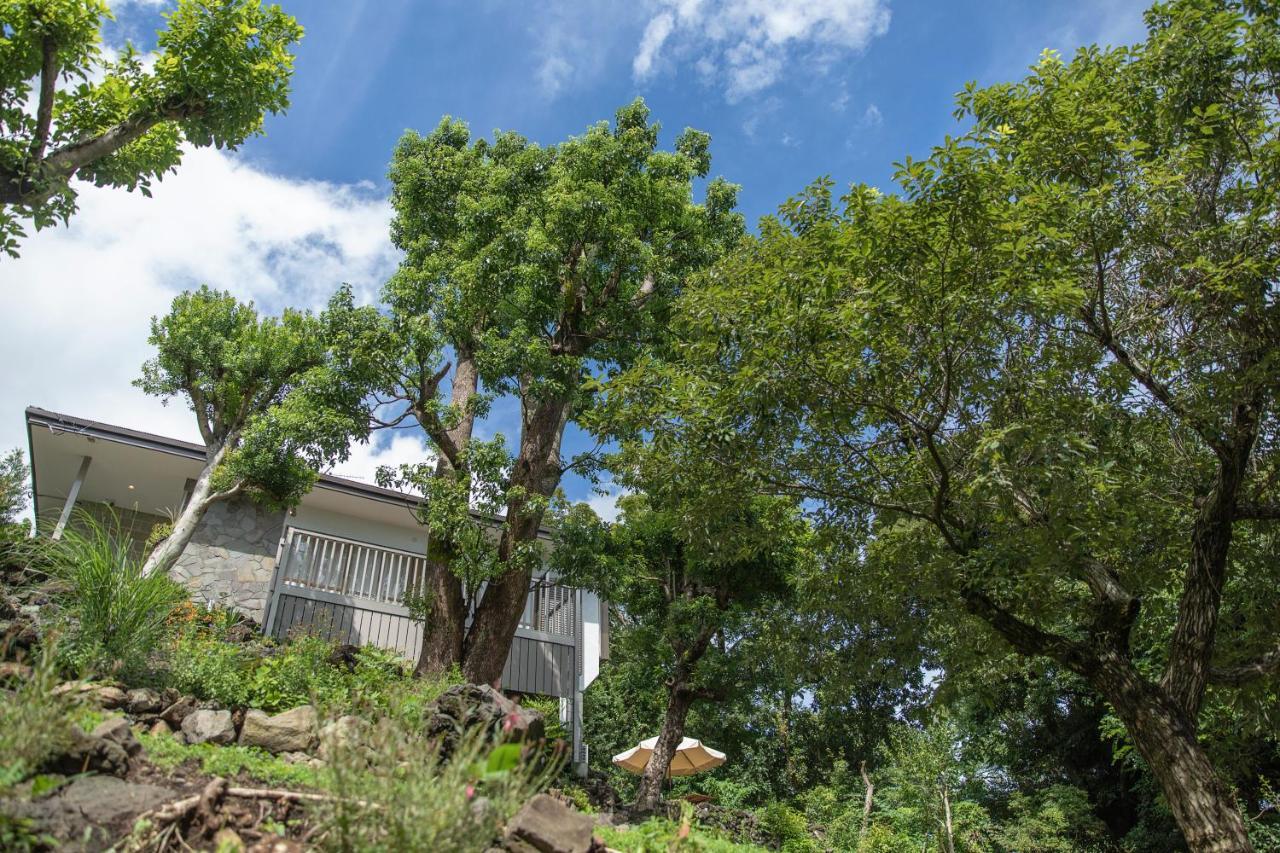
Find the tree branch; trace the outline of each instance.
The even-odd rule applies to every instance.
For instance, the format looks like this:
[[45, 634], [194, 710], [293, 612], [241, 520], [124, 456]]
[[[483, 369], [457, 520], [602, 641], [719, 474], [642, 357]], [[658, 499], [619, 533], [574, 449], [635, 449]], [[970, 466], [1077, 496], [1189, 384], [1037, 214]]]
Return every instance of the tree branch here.
[[43, 55], [40, 82], [40, 93], [37, 111], [35, 134], [32, 143], [32, 158], [38, 164], [44, 157], [50, 133], [58, 73], [57, 46], [52, 36], [46, 35], [42, 43]]
[[1280, 645], [1277, 646], [1250, 663], [1231, 667], [1211, 667], [1209, 675], [1210, 683], [1221, 686], [1240, 687], [1265, 676], [1280, 672]]

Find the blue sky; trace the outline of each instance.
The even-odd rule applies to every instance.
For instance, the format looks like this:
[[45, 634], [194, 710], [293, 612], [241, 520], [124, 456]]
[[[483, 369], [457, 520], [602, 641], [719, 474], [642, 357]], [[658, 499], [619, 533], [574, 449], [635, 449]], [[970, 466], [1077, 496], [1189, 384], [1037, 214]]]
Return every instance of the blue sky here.
[[[44, 232], [28, 240], [18, 261], [0, 261], [0, 286], [21, 294], [16, 309], [0, 320], [0, 360], [14, 366], [52, 339], [63, 343], [34, 370], [9, 374], [0, 393], [0, 448], [21, 444], [21, 406], [31, 403], [169, 434], [191, 436], [195, 428], [178, 406], [161, 409], [128, 386], [146, 352], [146, 323], [179, 290], [205, 280], [274, 310], [286, 304], [316, 306], [343, 280], [372, 295], [397, 261], [386, 239], [386, 169], [393, 145], [406, 128], [427, 132], [446, 114], [464, 119], [478, 135], [505, 128], [549, 144], [581, 131], [640, 94], [670, 139], [687, 125], [712, 133], [713, 172], [742, 185], [741, 207], [751, 223], [821, 175], [841, 186], [862, 181], [888, 187], [895, 160], [922, 155], [956, 127], [952, 96], [970, 79], [982, 84], [1017, 79], [1046, 47], [1069, 53], [1084, 43], [1126, 43], [1142, 37], [1141, 2], [850, 0], [663, 0], [534, 2], [367, 0], [287, 0], [281, 4], [304, 24], [290, 111], [267, 121], [266, 132], [235, 153], [195, 151], [150, 199], [86, 188], [72, 226]], [[164, 1], [118, 0], [108, 42], [152, 49]], [[418, 438], [381, 436], [337, 472], [368, 479], [377, 464], [408, 461], [424, 452]], [[512, 432], [512, 409], [500, 406], [487, 428]], [[577, 480], [565, 483], [571, 497], [587, 499], [589, 486]]]

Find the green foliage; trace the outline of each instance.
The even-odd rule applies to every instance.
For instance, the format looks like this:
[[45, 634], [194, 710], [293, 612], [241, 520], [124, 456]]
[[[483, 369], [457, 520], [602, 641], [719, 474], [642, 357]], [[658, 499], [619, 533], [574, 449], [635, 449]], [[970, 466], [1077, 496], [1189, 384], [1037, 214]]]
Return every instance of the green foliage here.
[[30, 492], [30, 473], [21, 451], [15, 448], [0, 457], [0, 525], [7, 526], [17, 524], [18, 516], [26, 509]]
[[[66, 697], [54, 695], [53, 690], [59, 684], [56, 643], [50, 642], [43, 647], [39, 658], [33, 661], [33, 673], [30, 678], [18, 679], [16, 684], [5, 684], [6, 694], [0, 705], [0, 793], [30, 776], [46, 761], [70, 745], [72, 704]], [[11, 826], [5, 831], [18, 832], [21, 827]]]
[[[261, 131], [264, 114], [286, 110], [293, 59], [289, 50], [302, 36], [302, 28], [276, 5], [263, 6], [260, 0], [179, 0], [157, 37], [157, 54], [149, 70], [131, 45], [112, 61], [105, 60], [99, 28], [113, 16], [107, 4], [98, 0], [4, 0], [0, 5], [0, 19], [5, 22], [4, 40], [0, 40], [0, 122], [7, 130], [0, 149], [0, 247], [14, 256], [27, 219], [38, 229], [67, 219], [76, 209], [76, 192], [69, 182], [72, 175], [97, 185], [138, 189], [148, 195], [152, 182], [178, 166], [183, 145], [235, 148]], [[42, 96], [41, 82], [49, 83], [48, 96]], [[46, 66], [56, 77], [45, 80]]]
[[[329, 308], [354, 368], [376, 400], [405, 406], [391, 426], [410, 415], [421, 424], [442, 459], [438, 465], [415, 464], [380, 472], [380, 482], [413, 485], [427, 495], [424, 518], [463, 588], [476, 593], [483, 582], [539, 567], [543, 553], [536, 534], [566, 465], [558, 456], [564, 427], [592, 406], [601, 375], [624, 367], [664, 336], [672, 298], [692, 275], [739, 238], [743, 221], [734, 211], [736, 188], [717, 178], [708, 183], [701, 203], [694, 202], [694, 185], [710, 173], [709, 137], [691, 129], [679, 134], [673, 152], [658, 149], [658, 128], [641, 100], [619, 109], [612, 125], [604, 121], [557, 145], [541, 147], [512, 132], [473, 141], [465, 124], [446, 117], [431, 134], [406, 133], [392, 160], [393, 241], [407, 256], [382, 295], [388, 311], [356, 307], [348, 290]], [[518, 441], [472, 439], [473, 422], [501, 395], [516, 395], [527, 413]], [[503, 518], [501, 542], [474, 512]], [[448, 399], [441, 386], [452, 371]], [[482, 607], [477, 620], [491, 618]]]
[[598, 833], [609, 848], [628, 853], [668, 853], [672, 851], [701, 851], [705, 853], [762, 853], [767, 849], [756, 845], [739, 843], [726, 837], [721, 831], [694, 825], [688, 815], [679, 823], [663, 818], [652, 818], [624, 829], [608, 825], [598, 826]]
[[57, 587], [67, 629], [58, 648], [65, 666], [78, 674], [137, 674], [146, 670], [149, 657], [164, 644], [171, 632], [170, 617], [187, 596], [186, 590], [165, 576], [147, 576], [115, 514], [109, 510], [104, 521], [79, 511], [58, 540], [40, 540], [36, 548], [38, 564], [63, 584]]
[[771, 834], [781, 842], [781, 849], [790, 853], [802, 853], [818, 850], [817, 845], [810, 833], [805, 815], [788, 804], [781, 802], [772, 802], [758, 812], [762, 826]]
[[244, 707], [249, 704], [252, 657], [242, 646], [224, 642], [211, 632], [188, 629], [179, 633], [168, 655], [168, 668], [165, 676], [169, 684], [183, 693], [215, 701], [226, 707]]
[[195, 624], [180, 632], [167, 656], [166, 682], [180, 691], [230, 707], [251, 707], [274, 713], [310, 703], [333, 715], [355, 712], [421, 722], [427, 705], [449, 686], [461, 680], [456, 671], [431, 679], [413, 677], [405, 661], [394, 653], [371, 646], [359, 648], [352, 668], [333, 661], [334, 643], [310, 634], [300, 634], [281, 646], [254, 647], [224, 641], [216, 628]]
[[571, 735], [560, 716], [560, 700], [554, 697], [536, 696], [538, 697], [527, 697], [521, 700], [522, 705], [543, 715], [545, 726], [545, 736], [549, 741], [570, 739]]
[[485, 734], [477, 731], [463, 737], [448, 762], [441, 761], [435, 745], [421, 736], [421, 726], [390, 718], [379, 720], [361, 739], [360, 744], [334, 751], [321, 784], [336, 797], [316, 808], [324, 831], [318, 835], [325, 850], [485, 850], [500, 833], [504, 824], [527, 799], [544, 788], [559, 770], [559, 761], [543, 763], [534, 756], [522, 757], [520, 747], [504, 745], [490, 751]]
[[291, 764], [261, 749], [236, 745], [219, 745], [208, 743], [187, 745], [167, 734], [153, 735], [144, 733], [138, 736], [148, 760], [161, 769], [169, 770], [189, 762], [195, 763], [204, 774], [231, 779], [243, 776], [268, 785], [318, 787], [322, 776], [314, 769], [304, 764]]

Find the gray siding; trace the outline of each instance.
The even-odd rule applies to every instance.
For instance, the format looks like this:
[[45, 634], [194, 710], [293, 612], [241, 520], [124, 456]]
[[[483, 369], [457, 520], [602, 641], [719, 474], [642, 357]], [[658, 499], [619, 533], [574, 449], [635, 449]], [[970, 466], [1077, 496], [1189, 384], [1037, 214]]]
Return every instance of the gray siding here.
[[573, 646], [553, 642], [546, 640], [517, 636], [514, 640], [502, 675], [502, 684], [505, 689], [526, 693], [536, 693], [561, 697], [573, 697], [576, 686], [576, 667]]

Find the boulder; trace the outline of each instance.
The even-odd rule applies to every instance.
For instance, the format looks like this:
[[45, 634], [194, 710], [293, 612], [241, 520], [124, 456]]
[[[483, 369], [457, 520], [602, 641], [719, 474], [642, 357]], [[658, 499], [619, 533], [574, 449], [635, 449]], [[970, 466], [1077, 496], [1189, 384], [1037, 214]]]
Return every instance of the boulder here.
[[137, 715], [139, 714], [158, 713], [163, 707], [163, 699], [156, 690], [149, 688], [136, 688], [128, 691], [126, 695], [126, 710], [131, 714]]
[[161, 719], [155, 722], [150, 728], [148, 733], [152, 735], [168, 735], [172, 734], [173, 730], [165, 720]]
[[114, 742], [123, 748], [126, 754], [131, 757], [137, 755], [142, 749], [141, 745], [136, 738], [127, 720], [122, 717], [115, 717], [101, 723], [91, 731], [91, 737], [102, 738]]
[[62, 753], [53, 757], [44, 763], [42, 771], [70, 775], [92, 771], [110, 775], [123, 777], [128, 769], [128, 754], [124, 747], [112, 740], [86, 733], [77, 726], [71, 726], [70, 744]]
[[121, 688], [110, 685], [105, 685], [97, 688], [94, 692], [94, 701], [104, 709], [112, 710], [121, 708], [127, 705], [128, 700], [127, 695]]
[[23, 799], [0, 800], [0, 813], [32, 821], [41, 833], [48, 834], [69, 849], [103, 849], [129, 831], [138, 815], [156, 808], [181, 796], [179, 792], [155, 785], [130, 783], [110, 776], [78, 776], [50, 795], [29, 800]]
[[230, 712], [225, 710], [195, 710], [182, 721], [181, 730], [187, 743], [194, 744], [209, 742], [225, 745], [234, 742], [236, 735]]
[[485, 729], [494, 740], [528, 742], [540, 740], [546, 735], [543, 717], [539, 712], [521, 707], [494, 688], [486, 685], [463, 684], [449, 688], [433, 703], [425, 734], [440, 740], [443, 753], [447, 756], [454, 748], [461, 733], [478, 728]]
[[358, 743], [365, 724], [360, 718], [350, 715], [345, 715], [327, 722], [320, 728], [318, 740], [318, 755], [327, 760], [331, 758], [333, 752], [343, 749]]
[[504, 836], [504, 846], [509, 850], [519, 853], [588, 853], [595, 848], [593, 837], [594, 822], [591, 817], [580, 813], [546, 794], [539, 794], [526, 803], [508, 823]]
[[181, 696], [159, 713], [162, 720], [172, 727], [180, 727], [187, 716], [196, 709], [196, 700], [190, 696]]
[[241, 729], [239, 742], [243, 745], [260, 747], [272, 753], [305, 752], [313, 747], [317, 738], [318, 720], [315, 708], [309, 704], [272, 716], [256, 709], [247, 712]]

